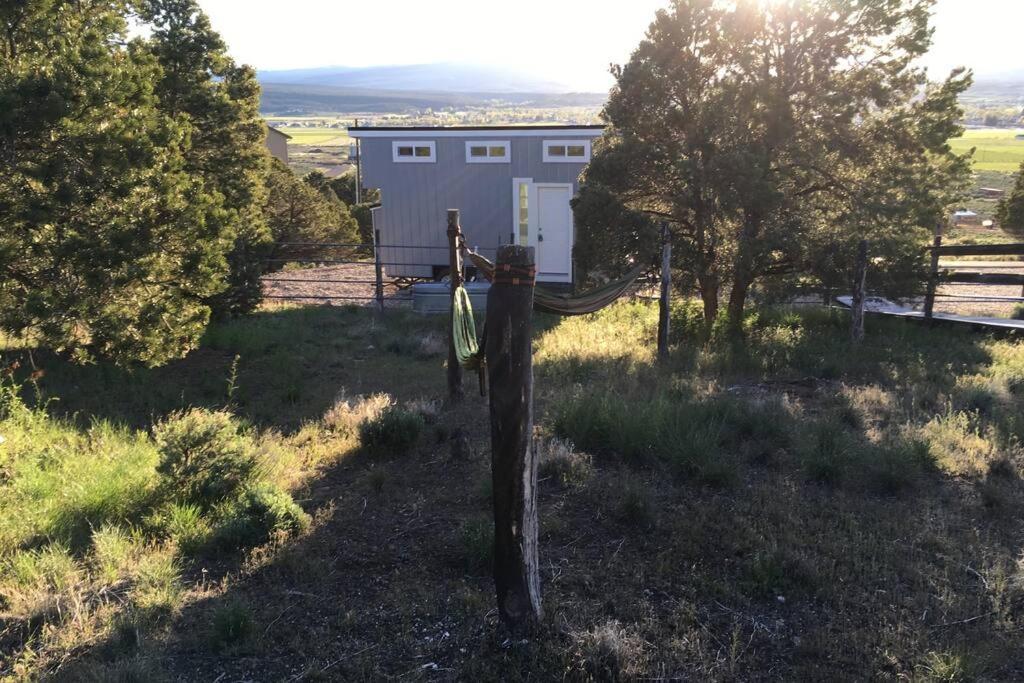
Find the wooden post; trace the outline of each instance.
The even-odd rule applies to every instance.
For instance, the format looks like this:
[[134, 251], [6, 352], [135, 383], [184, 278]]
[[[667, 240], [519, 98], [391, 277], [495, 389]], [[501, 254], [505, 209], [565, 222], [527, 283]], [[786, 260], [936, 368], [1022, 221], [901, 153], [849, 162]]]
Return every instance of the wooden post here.
[[671, 264], [671, 244], [669, 227], [667, 223], [663, 223], [661, 227], [662, 247], [661, 280], [658, 337], [658, 358], [662, 361], [666, 360], [668, 356], [670, 317]]
[[[494, 576], [500, 617], [515, 632], [540, 621], [542, 615], [538, 555], [537, 464], [532, 446], [533, 417], [532, 320], [534, 277], [525, 273], [534, 271], [535, 257], [534, 247], [507, 245], [498, 248], [495, 279], [488, 293], [485, 351], [490, 387], [490, 406], [493, 496], [495, 520]], [[501, 273], [505, 266], [515, 269], [510, 273]]]
[[868, 245], [866, 240], [861, 240], [858, 247], [854, 278], [854, 284], [852, 300], [851, 329], [851, 337], [855, 343], [864, 340], [864, 309], [866, 293], [865, 289], [868, 260]]
[[381, 238], [379, 230], [374, 230], [374, 240], [373, 244], [375, 267], [375, 295], [380, 312], [384, 310], [383, 282], [382, 265], [382, 261], [380, 251]]
[[458, 209], [448, 209], [447, 214], [447, 234], [449, 242], [450, 261], [449, 266], [450, 310], [448, 331], [449, 347], [447, 366], [447, 377], [449, 402], [453, 404], [461, 401], [464, 397], [463, 380], [463, 372], [456, 353], [454, 335], [455, 297], [455, 291], [462, 283], [462, 271], [460, 245], [461, 231]]
[[926, 295], [924, 305], [924, 315], [925, 319], [929, 320], [933, 319], [933, 314], [934, 302], [938, 284], [939, 274], [939, 256], [938, 248], [942, 246], [942, 222], [936, 222], [930, 268], [929, 279], [927, 284]]

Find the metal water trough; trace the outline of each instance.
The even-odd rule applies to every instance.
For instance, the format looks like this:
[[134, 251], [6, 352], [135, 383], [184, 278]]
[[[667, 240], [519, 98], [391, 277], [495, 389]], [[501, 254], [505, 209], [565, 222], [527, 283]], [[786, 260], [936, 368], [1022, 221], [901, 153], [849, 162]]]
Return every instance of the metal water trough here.
[[[448, 283], [420, 283], [412, 286], [413, 310], [418, 313], [429, 314], [449, 313], [450, 309], [450, 288]], [[487, 293], [490, 287], [490, 283], [484, 282], [468, 282], [463, 285], [469, 295], [474, 314], [486, 312]]]

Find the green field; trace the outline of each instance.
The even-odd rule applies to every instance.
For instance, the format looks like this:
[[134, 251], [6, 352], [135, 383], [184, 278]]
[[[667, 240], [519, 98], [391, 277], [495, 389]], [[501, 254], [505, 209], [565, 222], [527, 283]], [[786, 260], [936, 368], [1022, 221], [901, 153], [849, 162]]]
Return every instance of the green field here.
[[333, 146], [346, 145], [350, 143], [350, 139], [344, 129], [326, 128], [283, 127], [277, 129], [291, 136], [290, 144], [299, 146], [322, 145], [329, 145]]
[[976, 148], [974, 169], [978, 171], [1016, 172], [1024, 160], [1024, 140], [1015, 139], [1017, 135], [1024, 133], [1022, 130], [1000, 129], [977, 129], [965, 131], [964, 136], [950, 141], [954, 151], [961, 153], [969, 151], [972, 147]]

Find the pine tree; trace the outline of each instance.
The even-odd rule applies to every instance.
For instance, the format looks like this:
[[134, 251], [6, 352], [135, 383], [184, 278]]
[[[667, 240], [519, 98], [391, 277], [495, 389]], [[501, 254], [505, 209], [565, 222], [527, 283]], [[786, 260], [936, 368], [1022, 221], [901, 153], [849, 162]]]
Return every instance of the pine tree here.
[[30, 0], [0, 5], [0, 154], [0, 328], [15, 335], [30, 334], [46, 345], [83, 359], [98, 356], [156, 365], [192, 349], [207, 322], [210, 309], [202, 302], [223, 289], [226, 269], [220, 202], [189, 172], [190, 128], [160, 109], [153, 85], [161, 79], [161, 67], [138, 40], [127, 43], [126, 6], [115, 0], [87, 2]]
[[1013, 187], [1005, 197], [999, 201], [996, 213], [996, 219], [1002, 229], [1017, 237], [1024, 237], [1024, 163], [1022, 163]]
[[223, 235], [234, 243], [228, 257], [230, 270], [225, 291], [208, 301], [217, 316], [242, 314], [253, 310], [260, 301], [260, 276], [271, 245], [269, 231], [262, 213], [265, 197], [264, 181], [269, 157], [264, 146], [266, 127], [259, 113], [260, 89], [254, 72], [249, 66], [239, 66], [228, 56], [226, 46], [194, 0], [141, 0], [139, 10], [140, 18], [152, 27], [152, 36], [145, 42], [163, 71], [155, 86], [155, 93], [164, 112], [178, 120], [186, 120], [192, 143], [186, 156], [185, 171], [202, 180], [203, 192], [210, 197], [217, 197], [219, 202], [211, 202], [207, 220], [220, 226]]

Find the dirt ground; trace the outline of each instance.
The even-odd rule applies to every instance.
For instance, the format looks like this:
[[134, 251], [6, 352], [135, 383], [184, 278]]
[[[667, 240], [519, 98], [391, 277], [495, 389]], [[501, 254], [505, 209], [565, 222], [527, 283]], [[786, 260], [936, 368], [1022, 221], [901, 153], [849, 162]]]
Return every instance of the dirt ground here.
[[[936, 301], [935, 310], [939, 312], [963, 315], [1009, 318], [1018, 302], [1001, 302], [971, 301], [959, 299], [945, 298], [940, 295], [949, 295], [959, 297], [1022, 297], [1022, 288], [1018, 286], [963, 284], [946, 284], [939, 287], [940, 296]], [[1024, 262], [1008, 261], [947, 261], [940, 264], [942, 268], [985, 272], [990, 273], [1024, 274]]]
[[[284, 270], [263, 277], [264, 294], [268, 299], [283, 300], [299, 303], [342, 306], [349, 305], [369, 306], [375, 305], [374, 264], [345, 264]], [[385, 305], [408, 305], [411, 301], [411, 293], [407, 290], [398, 291], [395, 287], [385, 285]]]

